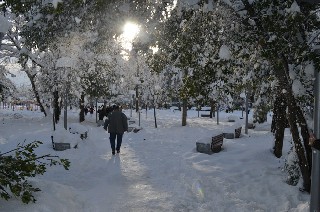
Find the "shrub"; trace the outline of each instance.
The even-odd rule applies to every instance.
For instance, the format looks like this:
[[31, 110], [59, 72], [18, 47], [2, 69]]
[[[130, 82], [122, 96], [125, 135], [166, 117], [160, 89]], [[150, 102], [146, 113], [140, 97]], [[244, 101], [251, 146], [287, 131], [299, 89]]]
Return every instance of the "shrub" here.
[[300, 169], [298, 163], [298, 158], [293, 146], [292, 146], [289, 151], [288, 154], [287, 159], [285, 159], [284, 170], [287, 175], [286, 183], [290, 185], [295, 186], [298, 184], [300, 177]]
[[36, 200], [33, 195], [34, 192], [40, 191], [40, 189], [32, 186], [28, 181], [28, 177], [34, 177], [39, 174], [42, 175], [45, 173], [48, 166], [61, 165], [67, 170], [71, 163], [66, 159], [61, 159], [57, 156], [53, 156], [49, 154], [39, 156], [34, 153], [34, 150], [43, 142], [36, 141], [26, 144], [25, 141], [21, 144], [18, 144], [16, 149], [0, 154], [0, 194], [2, 199], [8, 200], [14, 196], [20, 198], [23, 203], [35, 202]]

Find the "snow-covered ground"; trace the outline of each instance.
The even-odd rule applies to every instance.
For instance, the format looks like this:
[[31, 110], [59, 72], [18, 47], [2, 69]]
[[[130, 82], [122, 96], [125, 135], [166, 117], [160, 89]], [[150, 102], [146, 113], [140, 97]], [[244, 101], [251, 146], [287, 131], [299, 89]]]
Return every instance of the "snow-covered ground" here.
[[[79, 135], [70, 133], [61, 139], [69, 140], [78, 144], [78, 148], [61, 151], [52, 150], [51, 138], [53, 126], [51, 116], [45, 118], [41, 113], [36, 111], [18, 110], [14, 111], [0, 108], [0, 151], [4, 152], [14, 148], [18, 142], [39, 140], [45, 142], [37, 150], [39, 154], [51, 154], [70, 159], [71, 165], [69, 172], [59, 166], [52, 167], [42, 176], [30, 179], [32, 183], [43, 191], [35, 193], [36, 203], [24, 204], [15, 198], [8, 201], [0, 199], [0, 211], [7, 212], [101, 212], [114, 211], [118, 212], [135, 211], [143, 212], [150, 211], [199, 211], [230, 212], [263, 211], [274, 212], [295, 211], [308, 212], [310, 195], [299, 191], [299, 186], [290, 186], [285, 183], [286, 175], [282, 170], [286, 154], [289, 149], [291, 137], [289, 131], [286, 131], [284, 156], [277, 160], [270, 151], [273, 145], [273, 137], [270, 131], [271, 116], [266, 124], [258, 125], [246, 135], [243, 130], [240, 139], [224, 139], [222, 152], [209, 155], [196, 152], [196, 141], [207, 139], [221, 132], [230, 132], [237, 126], [244, 126], [244, 119], [239, 119], [235, 122], [228, 122], [228, 115], [242, 117], [241, 111], [236, 111], [232, 114], [220, 112], [218, 126], [216, 118], [199, 118], [197, 111], [192, 110], [188, 111], [188, 126], [181, 127], [181, 111], [157, 110], [158, 129], [154, 127], [153, 111], [148, 111], [147, 116], [145, 109], [141, 113], [141, 131], [125, 133], [120, 155], [112, 156], [107, 132], [101, 127], [97, 127], [94, 116], [86, 115], [86, 121], [81, 124], [83, 128], [88, 130], [88, 138], [84, 140], [79, 139]], [[68, 126], [77, 126], [78, 111], [68, 111]], [[64, 134], [62, 119], [58, 125], [55, 134], [58, 139], [58, 133]], [[138, 124], [137, 115], [134, 111], [132, 119]], [[131, 111], [124, 111], [129, 117]]]

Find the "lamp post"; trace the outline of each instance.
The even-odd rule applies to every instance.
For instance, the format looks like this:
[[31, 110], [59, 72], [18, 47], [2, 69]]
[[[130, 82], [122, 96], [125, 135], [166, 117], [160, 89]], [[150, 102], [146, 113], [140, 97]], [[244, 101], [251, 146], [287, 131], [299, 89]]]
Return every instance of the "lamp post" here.
[[56, 62], [56, 68], [61, 68], [63, 71], [63, 73], [61, 73], [61, 77], [65, 78], [64, 79], [65, 90], [64, 99], [64, 127], [67, 131], [67, 105], [68, 95], [69, 77], [69, 73], [74, 66], [75, 62], [73, 58], [67, 57], [60, 57]]
[[249, 93], [250, 92], [246, 91], [245, 104], [245, 114], [246, 112], [245, 117], [245, 134], [248, 134], [248, 112], [249, 108], [248, 110], [249, 103], [248, 101], [249, 97]]
[[[64, 127], [66, 131], [67, 129], [67, 111], [68, 95], [68, 73], [65, 73], [66, 78], [65, 85], [64, 103]], [[66, 69], [65, 72], [67, 72]]]
[[64, 103], [64, 127], [67, 131], [67, 88], [65, 88]]
[[[312, 149], [312, 163], [311, 184], [311, 191], [310, 208], [310, 212], [320, 212], [320, 178], [320, 151], [313, 148]], [[315, 70], [315, 75], [314, 94], [315, 98], [314, 109], [314, 133], [315, 137], [319, 139], [320, 137], [320, 72], [317, 70]]]
[[135, 96], [136, 100], [136, 111], [138, 114], [139, 125], [140, 127], [141, 117], [139, 105], [139, 96], [138, 87], [138, 83], [136, 86], [136, 98]]
[[130, 117], [132, 117], [132, 113], [133, 103], [135, 96], [135, 91], [133, 90], [129, 90], [130, 105]]
[[138, 92], [138, 85], [136, 85], [135, 90], [136, 94], [135, 95], [135, 102], [136, 112], [139, 112], [139, 108], [138, 95], [139, 95]]
[[219, 116], [220, 106], [218, 102], [217, 107], [217, 125], [219, 125]]
[[96, 120], [96, 123], [98, 123], [98, 99], [96, 96], [95, 100], [96, 114], [96, 118], [95, 116]]

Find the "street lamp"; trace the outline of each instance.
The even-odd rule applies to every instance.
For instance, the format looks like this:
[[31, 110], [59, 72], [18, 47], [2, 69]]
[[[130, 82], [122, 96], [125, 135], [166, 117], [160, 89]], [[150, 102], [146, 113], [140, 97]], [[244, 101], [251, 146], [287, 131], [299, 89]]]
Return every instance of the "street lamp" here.
[[[64, 84], [65, 84], [64, 102], [64, 127], [66, 131], [67, 129], [67, 109], [68, 99], [69, 81], [68, 77], [69, 75], [70, 74], [66, 73], [65, 74], [66, 79]], [[66, 69], [65, 67], [65, 72], [67, 72]]]
[[[319, 212], [320, 210], [320, 178], [319, 180], [320, 174], [320, 154], [319, 150], [312, 148], [312, 163], [311, 184], [311, 192], [310, 207], [310, 211]], [[320, 137], [320, 72], [317, 70], [315, 70], [314, 73], [315, 74], [314, 91], [315, 100], [314, 105], [314, 133], [315, 137], [319, 139]], [[317, 50], [318, 55], [320, 55], [320, 50]]]
[[135, 94], [135, 91], [133, 90], [129, 90], [129, 94], [131, 99], [130, 100], [130, 117], [132, 117], [132, 114], [133, 102]]
[[63, 71], [65, 80], [64, 83], [65, 87], [64, 104], [64, 127], [67, 131], [67, 106], [69, 81], [69, 73], [72, 69], [76, 63], [76, 62], [73, 58], [67, 57], [62, 57], [58, 59], [56, 63], [56, 68], [61, 68]]

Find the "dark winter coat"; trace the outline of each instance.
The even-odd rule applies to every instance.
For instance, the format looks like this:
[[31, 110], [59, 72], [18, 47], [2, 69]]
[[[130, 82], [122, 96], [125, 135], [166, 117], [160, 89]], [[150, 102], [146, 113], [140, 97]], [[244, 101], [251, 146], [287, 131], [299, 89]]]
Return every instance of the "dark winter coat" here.
[[94, 110], [93, 106], [92, 108], [91, 106], [89, 109], [90, 114], [93, 114]]
[[111, 133], [118, 133], [122, 134], [126, 131], [128, 131], [128, 124], [127, 117], [125, 114], [118, 110], [114, 110], [113, 112], [108, 115], [108, 121], [109, 123], [108, 128], [108, 132]]
[[106, 108], [104, 107], [100, 108], [98, 110], [99, 117], [99, 120], [103, 120], [103, 119], [106, 114]]
[[312, 147], [318, 150], [320, 150], [320, 139], [316, 139], [318, 140], [315, 140], [313, 146]]

